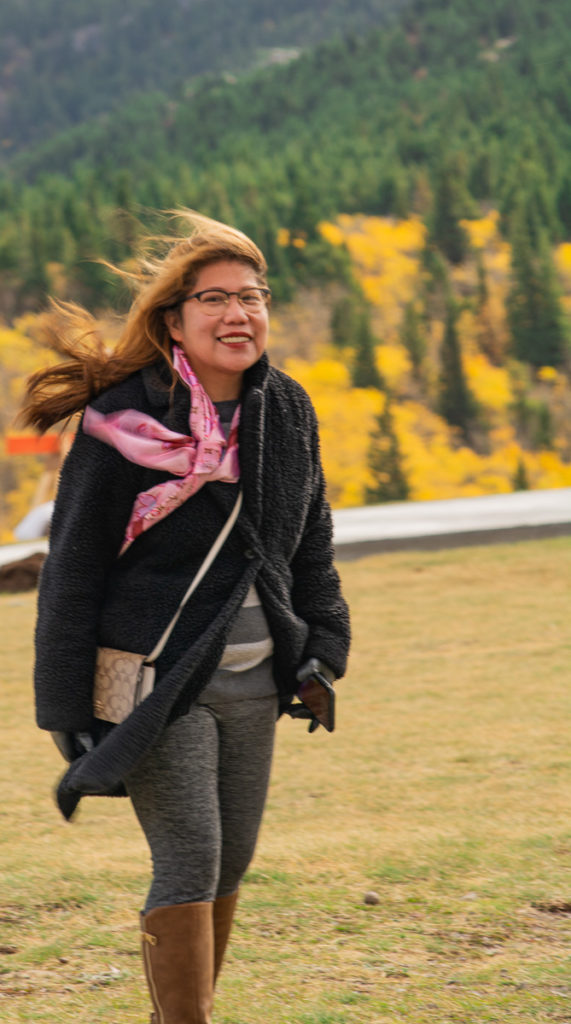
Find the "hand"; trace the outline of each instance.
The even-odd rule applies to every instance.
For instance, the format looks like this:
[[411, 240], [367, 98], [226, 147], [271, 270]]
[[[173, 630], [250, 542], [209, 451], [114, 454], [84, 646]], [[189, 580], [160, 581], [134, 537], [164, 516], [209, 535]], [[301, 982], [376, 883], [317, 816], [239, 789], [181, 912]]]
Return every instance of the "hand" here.
[[286, 713], [295, 719], [310, 720], [308, 731], [309, 733], [313, 733], [318, 728], [320, 724], [318, 720], [308, 707], [302, 703], [295, 703], [297, 704], [292, 704], [286, 709]]
[[55, 744], [65, 760], [71, 763], [95, 747], [95, 743], [93, 736], [88, 732], [76, 732], [52, 731], [51, 736]]

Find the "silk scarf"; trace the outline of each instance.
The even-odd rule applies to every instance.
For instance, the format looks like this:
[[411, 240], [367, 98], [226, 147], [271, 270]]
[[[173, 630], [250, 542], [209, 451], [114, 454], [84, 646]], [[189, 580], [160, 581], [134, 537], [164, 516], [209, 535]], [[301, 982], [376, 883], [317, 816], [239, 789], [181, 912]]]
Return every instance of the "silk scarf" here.
[[180, 479], [169, 480], [137, 494], [119, 554], [124, 553], [137, 537], [171, 513], [208, 482], [215, 480], [234, 483], [239, 480], [238, 433], [240, 405], [235, 410], [227, 440], [221, 427], [218, 412], [196, 376], [182, 349], [175, 345], [173, 349], [173, 363], [177, 373], [190, 390], [189, 436], [170, 430], [152, 417], [131, 408], [105, 415], [87, 405], [83, 419], [83, 431], [115, 448], [130, 461], [142, 466], [171, 473]]

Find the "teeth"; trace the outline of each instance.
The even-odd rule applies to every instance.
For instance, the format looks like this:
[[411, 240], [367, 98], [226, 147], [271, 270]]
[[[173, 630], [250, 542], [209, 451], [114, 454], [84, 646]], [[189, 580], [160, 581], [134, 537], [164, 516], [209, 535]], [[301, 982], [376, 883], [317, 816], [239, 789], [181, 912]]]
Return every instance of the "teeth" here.
[[238, 343], [242, 343], [249, 340], [249, 337], [244, 335], [238, 335], [234, 336], [228, 336], [217, 339], [225, 343], [231, 343], [229, 344]]

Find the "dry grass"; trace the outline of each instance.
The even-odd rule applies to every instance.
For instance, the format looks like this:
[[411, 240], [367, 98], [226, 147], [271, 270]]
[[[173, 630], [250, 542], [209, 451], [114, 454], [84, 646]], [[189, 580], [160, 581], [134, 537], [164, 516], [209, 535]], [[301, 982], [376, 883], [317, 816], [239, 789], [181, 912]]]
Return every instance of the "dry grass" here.
[[[559, 540], [445, 552], [383, 555], [341, 566], [353, 614], [355, 641], [350, 673], [340, 688], [338, 732], [308, 736], [300, 723], [281, 721], [271, 793], [257, 854], [245, 884], [237, 925], [217, 1003], [219, 1024], [360, 1024], [476, 1022], [571, 1022], [569, 860], [571, 855], [569, 723], [571, 719], [569, 596], [571, 541]], [[0, 1015], [3, 1021], [128, 1024], [149, 1019], [138, 959], [136, 917], [148, 879], [147, 853], [127, 801], [86, 800], [74, 825], [59, 821], [48, 793], [61, 765], [49, 738], [34, 728], [30, 687], [33, 595], [0, 598], [5, 637], [2, 679], [2, 844], [0, 848]], [[378, 905], [363, 905], [367, 890], [378, 892]]]

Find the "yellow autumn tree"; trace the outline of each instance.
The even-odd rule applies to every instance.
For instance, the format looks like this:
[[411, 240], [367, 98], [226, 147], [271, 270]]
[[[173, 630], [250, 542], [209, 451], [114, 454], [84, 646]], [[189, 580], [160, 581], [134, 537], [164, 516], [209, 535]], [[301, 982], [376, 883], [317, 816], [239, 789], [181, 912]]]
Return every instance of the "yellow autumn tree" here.
[[334, 507], [358, 506], [364, 504], [366, 488], [372, 483], [367, 464], [371, 436], [377, 417], [383, 406], [383, 395], [375, 389], [352, 388], [349, 369], [340, 361], [325, 357], [312, 364], [298, 358], [291, 358], [285, 362], [285, 371], [300, 383], [308, 392], [315, 407], [320, 427], [321, 449], [329, 499]]

